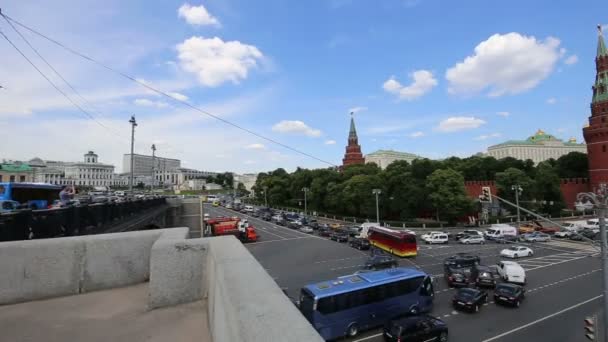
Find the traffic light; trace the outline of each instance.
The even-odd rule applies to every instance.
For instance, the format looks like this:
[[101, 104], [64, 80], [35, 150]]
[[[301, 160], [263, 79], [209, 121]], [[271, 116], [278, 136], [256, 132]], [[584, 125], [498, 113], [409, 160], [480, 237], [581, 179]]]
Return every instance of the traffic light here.
[[491, 188], [487, 186], [483, 186], [485, 187], [482, 187], [482, 193], [479, 197], [480, 201], [483, 202], [491, 203], [492, 201]]
[[588, 340], [592, 341], [596, 341], [595, 326], [595, 318], [593, 317], [588, 317], [584, 319], [585, 325], [585, 336]]

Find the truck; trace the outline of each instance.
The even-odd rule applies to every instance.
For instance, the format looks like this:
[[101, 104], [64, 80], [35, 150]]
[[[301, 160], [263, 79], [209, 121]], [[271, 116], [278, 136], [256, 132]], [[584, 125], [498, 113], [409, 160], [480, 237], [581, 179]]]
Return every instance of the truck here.
[[211, 234], [213, 236], [233, 235], [243, 242], [255, 242], [259, 239], [254, 227], [246, 220], [235, 217], [230, 218], [224, 217], [207, 219], [205, 222], [207, 229]]
[[498, 243], [505, 243], [508, 241], [514, 241], [517, 237], [517, 229], [514, 227], [507, 224], [492, 224], [490, 228], [486, 231], [484, 235], [487, 240], [494, 240]]

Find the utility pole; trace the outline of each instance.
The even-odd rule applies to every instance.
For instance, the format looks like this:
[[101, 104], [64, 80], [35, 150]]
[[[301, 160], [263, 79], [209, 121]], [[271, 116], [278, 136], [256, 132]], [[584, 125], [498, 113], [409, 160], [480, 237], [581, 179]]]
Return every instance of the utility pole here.
[[265, 203], [265, 207], [268, 208], [268, 204], [267, 195], [268, 187], [266, 186], [264, 186], [263, 191], [264, 191]]
[[131, 195], [133, 195], [133, 190], [134, 172], [133, 168], [134, 164], [134, 136], [135, 128], [137, 125], [136, 121], [135, 116], [132, 116], [129, 122], [132, 126], [131, 139], [131, 149], [130, 168], [129, 189]]
[[376, 202], [376, 211], [377, 223], [380, 224], [379, 213], [379, 201], [378, 197], [381, 193], [381, 189], [374, 189], [373, 188], [372, 193], [375, 194]]
[[151, 192], [154, 192], [155, 178], [155, 153], [156, 149], [155, 144], [152, 144], [152, 148], [151, 146], [152, 152], [152, 177], [151, 188]]
[[307, 193], [309, 190], [309, 188], [305, 187], [303, 187], [302, 190], [304, 193], [304, 216], [306, 216], [307, 212]]
[[519, 199], [519, 195], [523, 190], [520, 185], [516, 184], [514, 185], [512, 185], [511, 189], [515, 191], [516, 206], [517, 214], [517, 225], [519, 228], [520, 224], [520, 212]]

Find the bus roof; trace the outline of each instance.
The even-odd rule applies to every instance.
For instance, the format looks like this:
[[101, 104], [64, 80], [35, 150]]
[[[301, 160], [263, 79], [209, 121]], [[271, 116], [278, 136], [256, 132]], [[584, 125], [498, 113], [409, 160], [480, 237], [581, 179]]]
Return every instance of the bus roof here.
[[59, 190], [63, 187], [59, 185], [50, 184], [46, 183], [41, 183], [19, 182], [0, 182], [0, 186], [16, 188], [31, 188], [44, 189]]
[[308, 290], [316, 297], [324, 297], [365, 288], [375, 285], [379, 285], [396, 280], [403, 279], [407, 279], [422, 276], [426, 276], [427, 274], [416, 269], [400, 267], [401, 268], [395, 268], [377, 271], [354, 274], [343, 276], [333, 280], [325, 281], [308, 285], [304, 287]]
[[410, 236], [414, 235], [408, 232], [391, 229], [383, 227], [380, 227], [374, 226], [369, 228], [369, 231], [373, 231], [388, 235], [390, 235], [398, 238], [402, 238], [405, 236]]

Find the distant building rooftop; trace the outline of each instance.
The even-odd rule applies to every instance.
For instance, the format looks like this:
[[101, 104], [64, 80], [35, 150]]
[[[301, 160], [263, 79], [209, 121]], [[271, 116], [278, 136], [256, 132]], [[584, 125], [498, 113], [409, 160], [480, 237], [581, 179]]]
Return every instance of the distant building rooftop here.
[[551, 135], [544, 132], [543, 130], [539, 129], [535, 134], [531, 136], [524, 140], [509, 140], [502, 143], [491, 146], [487, 149], [489, 149], [511, 145], [518, 145], [541, 146], [545, 145], [548, 146], [585, 146], [585, 143], [578, 143], [575, 138], [571, 138], [566, 142]]
[[25, 164], [0, 164], [0, 170], [2, 170], [8, 172], [30, 172], [33, 170], [32, 169], [29, 165]]

